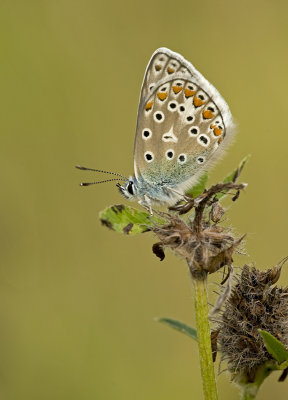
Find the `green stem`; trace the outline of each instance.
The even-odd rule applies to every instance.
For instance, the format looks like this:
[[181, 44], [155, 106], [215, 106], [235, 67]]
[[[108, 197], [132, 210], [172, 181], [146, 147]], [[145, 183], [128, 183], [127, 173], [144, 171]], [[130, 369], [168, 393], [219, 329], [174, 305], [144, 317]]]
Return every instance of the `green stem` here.
[[210, 329], [208, 317], [207, 283], [207, 274], [204, 273], [196, 276], [191, 274], [194, 288], [196, 320], [199, 353], [200, 359], [200, 365], [202, 380], [204, 395], [204, 400], [217, 400], [218, 398], [212, 356]]
[[243, 387], [242, 398], [241, 400], [254, 400], [256, 397], [258, 391], [258, 387], [256, 385], [250, 386], [246, 385], [244, 389]]
[[245, 372], [240, 373], [235, 376], [234, 382], [240, 386], [242, 390], [242, 400], [252, 400], [256, 399], [257, 394], [260, 387], [263, 382], [270, 374], [273, 369], [275, 369], [275, 364], [268, 361], [261, 365], [254, 371], [255, 375], [252, 383], [251, 381]]

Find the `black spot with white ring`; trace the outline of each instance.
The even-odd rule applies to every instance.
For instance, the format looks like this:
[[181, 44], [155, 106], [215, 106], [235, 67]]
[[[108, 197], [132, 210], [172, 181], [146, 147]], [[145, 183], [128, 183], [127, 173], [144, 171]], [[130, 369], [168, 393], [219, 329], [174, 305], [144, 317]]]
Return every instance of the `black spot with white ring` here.
[[203, 146], [206, 147], [208, 146], [210, 142], [210, 138], [206, 135], [202, 134], [197, 138], [198, 143]]
[[156, 111], [153, 116], [154, 120], [158, 123], [160, 123], [164, 121], [165, 117], [164, 118], [164, 113], [160, 111]]
[[186, 154], [180, 154], [178, 157], [178, 163], [180, 164], [184, 164], [186, 162], [187, 158]]
[[166, 151], [166, 158], [169, 160], [173, 159], [174, 155], [174, 151], [171, 149], [170, 149]]
[[199, 132], [199, 128], [194, 126], [193, 126], [191, 127], [190, 127], [188, 131], [189, 135], [193, 137], [197, 136]]
[[144, 154], [145, 159], [148, 163], [153, 161], [154, 159], [154, 154], [150, 151], [146, 151]]
[[198, 164], [203, 164], [205, 160], [205, 157], [200, 156], [199, 158], [198, 156], [196, 160]]
[[147, 140], [151, 138], [152, 136], [152, 131], [150, 129], [146, 128], [144, 128], [142, 132], [142, 138], [145, 140]]
[[176, 101], [172, 101], [168, 103], [168, 109], [173, 112], [176, 111], [178, 104]]
[[186, 117], [187, 122], [192, 122], [194, 118], [194, 117], [190, 115]]

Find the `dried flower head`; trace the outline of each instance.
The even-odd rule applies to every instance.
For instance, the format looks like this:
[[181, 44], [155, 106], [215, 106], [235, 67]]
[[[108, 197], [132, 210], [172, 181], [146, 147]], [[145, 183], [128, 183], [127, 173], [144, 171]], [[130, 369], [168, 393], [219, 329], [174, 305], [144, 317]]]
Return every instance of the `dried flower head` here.
[[279, 278], [283, 263], [263, 272], [245, 265], [240, 275], [236, 276], [236, 283], [228, 299], [224, 310], [220, 319], [218, 341], [222, 355], [222, 360], [226, 360], [230, 371], [236, 373], [245, 373], [253, 382], [253, 376], [259, 366], [272, 359], [271, 355], [267, 351], [263, 341], [258, 332], [258, 329], [266, 330], [287, 346], [288, 344], [288, 288], [284, 288], [273, 286]]
[[[217, 225], [224, 213], [223, 207], [219, 204], [216, 194], [224, 190], [231, 189], [239, 190], [244, 188], [244, 185], [238, 185], [230, 183], [215, 185], [195, 199], [191, 199], [191, 203], [183, 207], [185, 211], [190, 208], [195, 208], [195, 212], [194, 217], [189, 219], [187, 223], [177, 215], [166, 214], [168, 221], [167, 225], [156, 226], [151, 230], [161, 239], [159, 243], [154, 244], [153, 251], [162, 261], [164, 258], [164, 249], [169, 248], [186, 260], [193, 275], [205, 273], [213, 273], [223, 266], [232, 264], [232, 256], [235, 249], [239, 245], [243, 238], [236, 238], [226, 229]], [[174, 207], [178, 212], [183, 213], [181, 209]]]

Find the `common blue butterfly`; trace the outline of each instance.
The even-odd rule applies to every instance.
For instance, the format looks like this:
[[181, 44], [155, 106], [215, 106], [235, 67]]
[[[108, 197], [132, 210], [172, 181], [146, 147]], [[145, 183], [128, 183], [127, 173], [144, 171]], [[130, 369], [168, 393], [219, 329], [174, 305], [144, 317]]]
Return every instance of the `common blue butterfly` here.
[[[112, 174], [120, 177], [111, 180], [125, 180], [124, 185], [116, 184], [123, 196], [128, 199], [138, 199], [139, 203], [151, 211], [151, 204], [156, 203], [172, 205], [184, 197], [185, 191], [195, 185], [203, 173], [220, 157], [233, 135], [234, 131], [234, 125], [228, 105], [216, 89], [196, 70], [192, 64], [184, 59], [181, 55], [166, 48], [160, 48], [153, 53], [146, 69], [140, 95], [134, 149], [134, 170], [135, 176], [128, 179], [120, 174], [105, 171], [93, 170]], [[78, 166], [77, 168], [87, 170], [91, 169]], [[86, 186], [93, 183], [82, 183]]]

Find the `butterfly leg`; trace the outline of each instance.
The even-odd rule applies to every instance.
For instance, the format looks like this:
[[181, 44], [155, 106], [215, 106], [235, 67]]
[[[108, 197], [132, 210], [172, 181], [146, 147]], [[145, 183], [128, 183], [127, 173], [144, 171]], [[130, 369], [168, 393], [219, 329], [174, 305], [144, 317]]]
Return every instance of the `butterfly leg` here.
[[186, 202], [191, 201], [191, 198], [182, 193], [181, 193], [174, 189], [170, 187], [168, 187], [166, 188], [179, 196], [181, 196], [183, 201], [184, 199]]
[[147, 210], [149, 211], [151, 216], [153, 215], [151, 204], [151, 202], [150, 198], [146, 195], [144, 195], [144, 200], [139, 200], [138, 203], [139, 204]]
[[[184, 194], [179, 192], [172, 188], [168, 187], [168, 189], [180, 196], [183, 198], [177, 202], [174, 206], [170, 206], [168, 209], [172, 211], [176, 211], [179, 212], [180, 215], [188, 212], [193, 208], [195, 204], [194, 199]], [[181, 204], [184, 199], [185, 204]]]

